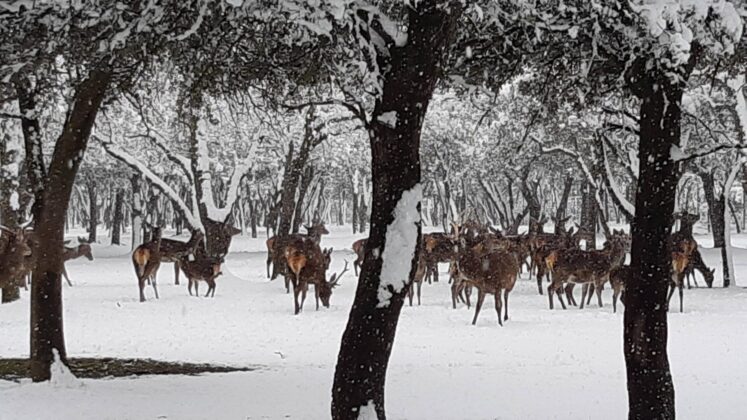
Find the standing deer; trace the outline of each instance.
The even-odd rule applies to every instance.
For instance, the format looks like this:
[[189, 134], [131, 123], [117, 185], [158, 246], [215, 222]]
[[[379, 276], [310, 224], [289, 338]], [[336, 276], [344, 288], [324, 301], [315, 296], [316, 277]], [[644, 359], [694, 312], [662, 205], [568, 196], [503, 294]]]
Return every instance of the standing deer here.
[[[85, 256], [89, 261], [93, 261], [93, 257], [91, 248], [90, 244], [86, 243], [81, 243], [76, 247], [64, 247], [63, 256], [63, 260], [64, 262], [75, 259]], [[65, 278], [68, 284], [68, 285], [72, 287], [72, 284], [65, 267], [63, 262], [63, 267], [62, 274]]]
[[153, 232], [153, 238], [152, 240], [137, 247], [132, 255], [132, 259], [139, 285], [140, 302], [146, 302], [144, 291], [146, 280], [150, 280], [153, 288], [156, 300], [158, 297], [156, 278], [157, 272], [160, 266], [161, 258], [160, 250], [161, 240], [161, 228], [155, 228]]
[[302, 310], [309, 284], [313, 284], [315, 289], [316, 308], [318, 311], [320, 298], [324, 307], [329, 307], [329, 300], [333, 290], [338, 284], [342, 276], [348, 269], [348, 262], [345, 260], [345, 266], [342, 272], [333, 274], [330, 281], [326, 281], [326, 271], [330, 265], [332, 249], [323, 250], [310, 238], [293, 238], [285, 248], [285, 259], [287, 263], [286, 277], [289, 277], [293, 286], [294, 298], [294, 314], [299, 314]]
[[353, 264], [354, 266], [354, 272], [357, 277], [358, 275], [359, 269], [362, 265], [365, 257], [365, 246], [367, 242], [367, 238], [363, 238], [355, 241], [352, 245], [352, 250], [356, 255], [356, 259]]
[[[293, 234], [282, 237], [274, 236], [269, 238], [266, 242], [268, 253], [266, 263], [268, 276], [272, 281], [276, 278], [278, 274], [283, 274], [286, 267], [285, 254], [285, 248], [290, 241], [299, 238], [311, 238], [317, 245], [321, 243], [321, 237], [329, 232], [323, 223], [319, 223], [311, 226], [303, 225], [307, 232], [306, 234]], [[289, 283], [286, 281], [286, 292], [289, 292]], [[269, 271], [272, 264], [272, 272]]]
[[421, 289], [423, 281], [425, 276], [426, 270], [426, 266], [424, 257], [422, 252], [419, 252], [418, 263], [416, 270], [415, 276], [411, 285], [408, 291], [409, 306], [412, 306], [413, 302], [413, 296], [415, 292], [414, 288], [417, 288], [417, 303], [419, 307], [421, 304]]
[[193, 285], [195, 292], [194, 296], [199, 297], [198, 286], [200, 281], [205, 281], [208, 286], [208, 290], [204, 297], [214, 296], [216, 286], [215, 279], [222, 274], [221, 265], [224, 262], [222, 257], [214, 257], [203, 255], [199, 253], [181, 256], [179, 264], [188, 280], [188, 291], [191, 296]]
[[671, 244], [672, 268], [670, 288], [667, 301], [668, 305], [674, 293], [675, 289], [678, 289], [680, 308], [680, 312], [683, 312], [683, 286], [685, 273], [693, 253], [697, 248], [697, 244], [694, 240], [682, 238], [678, 241]]
[[444, 233], [431, 233], [423, 235], [423, 251], [426, 268], [425, 276], [428, 283], [434, 282], [438, 282], [438, 263], [442, 263], [451, 262], [455, 256], [455, 246], [452, 235]]
[[179, 274], [182, 258], [191, 254], [195, 254], [198, 247], [204, 238], [204, 234], [198, 230], [194, 230], [191, 235], [191, 236], [187, 243], [171, 239], [161, 239], [160, 250], [161, 262], [174, 263], [174, 268], [175, 284], [179, 286]]
[[[503, 321], [508, 320], [508, 297], [514, 286], [519, 272], [519, 264], [518, 257], [514, 252], [499, 251], [476, 252], [473, 248], [468, 247], [464, 238], [458, 238], [458, 251], [454, 269], [456, 275], [455, 280], [465, 285], [470, 285], [478, 288], [478, 295], [475, 312], [472, 324], [475, 325], [486, 295], [493, 294], [495, 298], [495, 304], [499, 325], [503, 326]], [[502, 316], [503, 299], [505, 302], [505, 316]]]
[[625, 265], [612, 269], [609, 276], [609, 280], [613, 291], [613, 312], [616, 312], [617, 300], [619, 299], [624, 305], [624, 293], [632, 273], [631, 266], [626, 265]]
[[[557, 293], [558, 297], [563, 309], [567, 309], [562, 297], [561, 292], [565, 283], [570, 282], [578, 284], [594, 284], [599, 306], [603, 306], [601, 294], [603, 284], [607, 281], [610, 271], [623, 263], [625, 256], [625, 244], [620, 240], [610, 239], [603, 250], [591, 250], [587, 251], [576, 249], [557, 250], [550, 253], [545, 262], [548, 270], [552, 276], [552, 281], [547, 290], [550, 309], [554, 308], [553, 293]], [[583, 290], [580, 308], [583, 309], [588, 290], [586, 286]]]

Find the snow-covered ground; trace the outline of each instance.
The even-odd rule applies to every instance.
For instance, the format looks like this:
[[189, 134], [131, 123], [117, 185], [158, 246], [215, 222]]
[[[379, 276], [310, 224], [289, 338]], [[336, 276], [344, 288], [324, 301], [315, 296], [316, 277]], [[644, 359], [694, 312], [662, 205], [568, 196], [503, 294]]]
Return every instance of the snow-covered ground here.
[[[65, 324], [68, 352], [71, 357], [94, 356], [132, 357], [258, 367], [249, 372], [195, 376], [157, 376], [40, 384], [0, 382], [0, 419], [328, 419], [332, 379], [338, 348], [356, 286], [353, 274], [346, 274], [331, 300], [331, 308], [314, 311], [313, 293], [300, 316], [293, 316], [292, 296], [285, 294], [281, 279], [269, 283], [265, 275], [264, 238], [236, 237], [214, 299], [189, 297], [185, 285], [174, 286], [171, 265], [163, 266], [159, 278], [161, 300], [152, 300], [152, 290], [147, 290], [148, 303], [140, 303], [128, 247], [94, 246], [95, 261], [76, 260], [67, 265], [75, 287], [64, 287]], [[612, 314], [609, 288], [604, 292], [605, 307], [549, 311], [547, 296], [538, 296], [535, 281], [521, 280], [510, 298], [510, 320], [500, 329], [490, 297], [475, 327], [471, 325], [472, 309], [452, 309], [447, 282], [423, 286], [423, 306], [403, 308], [388, 374], [386, 406], [390, 419], [622, 419], [626, 417], [626, 387], [622, 345], [622, 313]], [[742, 419], [747, 411], [747, 365], [742, 358], [747, 347], [747, 290], [738, 288], [685, 290], [685, 313], [670, 314], [670, 357], [675, 383], [679, 419]], [[20, 302], [0, 306], [0, 357], [26, 357], [28, 350], [29, 301], [26, 293]], [[333, 229], [322, 245], [334, 247], [332, 271], [340, 270], [344, 259], [353, 260], [349, 230]], [[740, 284], [747, 283], [747, 249], [735, 248], [735, 264]], [[719, 254], [712, 249], [704, 249], [707, 264], [717, 269], [716, 286], [721, 286]], [[747, 248], [747, 236], [733, 235], [734, 244]], [[704, 235], [702, 245], [711, 246], [710, 239]]]

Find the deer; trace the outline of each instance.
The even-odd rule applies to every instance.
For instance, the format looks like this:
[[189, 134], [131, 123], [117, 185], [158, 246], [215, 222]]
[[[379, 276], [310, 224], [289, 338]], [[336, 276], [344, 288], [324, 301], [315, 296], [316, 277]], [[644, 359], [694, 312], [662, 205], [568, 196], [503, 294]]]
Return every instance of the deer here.
[[[291, 234], [284, 237], [274, 236], [270, 237], [266, 242], [268, 253], [266, 264], [268, 276], [272, 281], [276, 278], [278, 274], [285, 274], [284, 271], [287, 265], [285, 259], [285, 248], [288, 243], [294, 239], [301, 238], [311, 238], [317, 245], [321, 243], [321, 237], [329, 232], [323, 223], [319, 223], [311, 226], [303, 225], [307, 232], [306, 234]], [[289, 284], [286, 276], [285, 288], [286, 286], [286, 293], [290, 292]], [[270, 274], [270, 266], [272, 266], [272, 271]]]
[[[625, 253], [629, 253], [631, 245], [631, 236], [622, 229], [618, 230], [613, 228], [610, 238], [606, 241], [604, 246], [606, 247], [609, 240], [617, 241], [624, 247]], [[575, 300], [573, 293], [575, 283], [567, 283], [564, 289], [566, 297], [570, 305], [577, 306], [579, 305]], [[586, 303], [586, 306], [590, 304], [594, 294], [595, 287], [594, 283], [588, 283], [584, 285], [588, 293], [582, 293], [588, 296]]]
[[543, 295], [542, 282], [543, 277], [550, 281], [550, 274], [547, 270], [546, 259], [552, 252], [576, 248], [575, 244], [573, 240], [574, 230], [573, 228], [560, 234], [537, 233], [529, 235], [527, 242], [531, 259], [530, 276], [532, 271], [531, 267], [536, 268], [536, 278], [539, 294]]
[[182, 261], [184, 257], [195, 253], [198, 247], [204, 239], [204, 234], [199, 230], [193, 230], [191, 234], [190, 239], [186, 242], [170, 239], [161, 239], [160, 250], [161, 262], [174, 263], [174, 269], [175, 285], [179, 285], [179, 274]]
[[613, 313], [616, 313], [617, 300], [619, 299], [624, 305], [624, 293], [629, 280], [632, 275], [632, 271], [630, 265], [624, 265], [614, 268], [610, 272], [609, 279], [613, 294], [612, 300], [613, 304]]
[[184, 272], [188, 280], [188, 293], [192, 296], [192, 287], [194, 286], [195, 293], [194, 296], [199, 297], [198, 286], [200, 281], [205, 281], [208, 286], [208, 290], [204, 297], [214, 297], [216, 285], [215, 280], [218, 276], [222, 275], [221, 266], [224, 261], [222, 257], [215, 257], [203, 255], [202, 253], [196, 253], [182, 256], [179, 261], [179, 265]]
[[[562, 298], [561, 291], [565, 283], [570, 282], [581, 284], [594, 284], [599, 306], [603, 306], [601, 294], [602, 286], [607, 280], [612, 269], [621, 265], [625, 257], [625, 244], [619, 239], [610, 238], [603, 250], [592, 250], [586, 251], [577, 249], [555, 250], [548, 255], [545, 261], [548, 270], [552, 276], [552, 280], [547, 289], [550, 309], [554, 309], [553, 293], [557, 293], [558, 297], [563, 309], [567, 308]], [[583, 309], [588, 288], [584, 288], [580, 308]]]
[[437, 232], [422, 235], [423, 243], [424, 262], [426, 266], [425, 276], [429, 284], [432, 282], [438, 282], [438, 263], [447, 262], [451, 262], [455, 256], [454, 244], [452, 235]]
[[321, 300], [324, 307], [329, 307], [329, 302], [333, 289], [338, 286], [340, 279], [348, 269], [348, 263], [346, 259], [344, 268], [341, 272], [332, 274], [330, 281], [326, 281], [326, 272], [330, 265], [332, 249], [322, 250], [318, 244], [311, 238], [298, 237], [291, 240], [284, 249], [287, 266], [286, 277], [290, 277], [294, 293], [294, 314], [298, 315], [302, 310], [309, 284], [313, 284], [315, 289], [316, 310], [319, 310], [319, 300]]
[[[64, 262], [82, 257], [86, 257], [89, 261], [93, 261], [92, 250], [90, 244], [86, 243], [81, 243], [75, 247], [69, 247], [65, 246], [63, 252], [63, 260]], [[63, 262], [63, 267], [62, 274], [66, 280], [69, 286], [73, 286], [66, 270], [64, 263]]]
[[[460, 283], [460, 288], [468, 285], [478, 288], [478, 296], [475, 308], [475, 314], [472, 321], [472, 325], [476, 324], [482, 305], [487, 294], [493, 294], [495, 299], [495, 306], [498, 317], [498, 322], [501, 327], [504, 321], [508, 320], [508, 297], [514, 286], [519, 272], [519, 264], [518, 257], [515, 252], [501, 251], [488, 251], [478, 252], [472, 247], [467, 246], [467, 241], [463, 237], [457, 239], [457, 255], [454, 266], [455, 281]], [[505, 315], [502, 314], [502, 308], [505, 299]]]
[[353, 263], [355, 276], [358, 276], [359, 269], [362, 265], [365, 257], [365, 246], [368, 238], [364, 238], [355, 241], [352, 245], [352, 250], [356, 255], [356, 259]]
[[28, 239], [28, 233], [22, 229], [10, 229], [0, 225], [0, 231], [2, 234], [0, 237], [0, 289], [12, 284], [16, 284], [20, 285], [28, 270], [27, 266], [32, 254], [32, 250]]
[[140, 302], [146, 302], [144, 291], [146, 280], [150, 280], [153, 288], [156, 300], [159, 298], [157, 289], [156, 278], [157, 272], [160, 266], [161, 258], [160, 248], [161, 244], [161, 228], [155, 228], [153, 232], [153, 238], [149, 242], [142, 244], [136, 248], [132, 255], [132, 259], [138, 281], [140, 296]]
[[685, 273], [694, 252], [697, 248], [697, 243], [692, 239], [681, 238], [675, 242], [671, 243], [672, 270], [670, 287], [667, 302], [669, 304], [676, 288], [679, 294], [680, 312], [683, 312], [683, 286]]
[[409, 306], [413, 306], [413, 301], [414, 289], [417, 288], [417, 303], [419, 307], [421, 304], [421, 290], [422, 284], [424, 280], [426, 272], [426, 266], [424, 257], [422, 252], [420, 252], [418, 257], [418, 261], [416, 270], [415, 275], [408, 291]]

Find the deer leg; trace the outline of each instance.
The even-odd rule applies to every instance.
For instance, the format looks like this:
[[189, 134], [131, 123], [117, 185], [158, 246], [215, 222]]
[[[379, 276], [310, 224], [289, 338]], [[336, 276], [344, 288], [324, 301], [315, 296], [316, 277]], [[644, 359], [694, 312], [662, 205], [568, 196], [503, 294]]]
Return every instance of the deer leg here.
[[267, 258], [266, 261], [266, 269], [267, 277], [273, 279], [270, 271], [270, 267], [272, 263], [272, 257], [270, 253], [268, 252]]
[[464, 285], [463, 290], [465, 297], [466, 302], [468, 309], [472, 306], [471, 305], [470, 299], [472, 290], [472, 286], [468, 284]]
[[[597, 297], [598, 301], [598, 305], [600, 308], [603, 307], [602, 294], [603, 287], [603, 283], [601, 283], [597, 285], [592, 285]], [[591, 296], [588, 298], [591, 299]]]
[[476, 303], [476, 308], [474, 317], [471, 325], [475, 325], [485, 297], [485, 293], [480, 289], [479, 288], [478, 295], [478, 299]]
[[438, 263], [437, 261], [434, 265], [434, 269], [433, 271], [434, 277], [433, 282], [438, 282], [439, 270]]
[[582, 296], [580, 305], [580, 309], [583, 309], [586, 301], [587, 293], [589, 293], [589, 287], [588, 282], [587, 284], [583, 284], [582, 289]]
[[67, 284], [71, 287], [73, 286], [69, 278], [67, 273], [66, 268], [63, 263], [62, 271], [62, 275], [66, 280]]
[[612, 296], [613, 303], [612, 301], [613, 307], [613, 313], [616, 313], [616, 308], [617, 300], [619, 296], [620, 292], [618, 288], [617, 287], [613, 287], [613, 298]]
[[156, 299], [160, 299], [159, 298], [157, 287], [157, 283], [156, 274], [153, 274], [152, 279], [152, 285]]
[[495, 307], [498, 317], [498, 322], [500, 326], [503, 326], [502, 311], [502, 300], [501, 291], [499, 287], [494, 294], [495, 300]]
[[[595, 283], [589, 283], [589, 291], [588, 298], [586, 304], [587, 306], [590, 305], [593, 294], [594, 294], [597, 287]], [[600, 287], [600, 294], [601, 292], [601, 285]]]
[[505, 289], [507, 290], [504, 290], [505, 310], [505, 314], [504, 321], [506, 321], [509, 319], [508, 310], [508, 304], [509, 290]]
[[177, 261], [174, 262], [174, 269], [175, 285], [179, 285], [180, 284], [179, 279], [180, 264], [177, 259]]
[[418, 306], [422, 305], [421, 304], [421, 291], [422, 281], [418, 281], [417, 284], [417, 296]]
[[199, 297], [198, 287], [199, 285], [199, 280], [195, 279], [194, 278], [193, 283], [195, 291], [195, 297]]
[[[290, 283], [291, 279], [289, 278], [290, 274], [286, 274], [284, 277], [284, 281], [286, 290], [286, 293], [290, 293]], [[295, 288], [295, 282], [294, 284], [294, 290]]]
[[138, 280], [139, 286], [140, 302], [144, 302], [146, 301], [144, 293], [145, 283], [145, 278], [143, 277], [139, 277]]
[[676, 286], [678, 287], [679, 299], [680, 309], [680, 313], [683, 313], [683, 283], [681, 280], [680, 283]]
[[542, 279], [543, 273], [540, 265], [537, 265], [537, 274], [536, 276], [539, 294], [541, 295], [543, 294], [542, 287]]
[[669, 304], [674, 293], [676, 285], [676, 283], [672, 282], [670, 284], [669, 292], [667, 300], [667, 312], [669, 308]]
[[301, 306], [299, 303], [300, 285], [297, 285], [294, 281], [293, 285], [294, 303], [294, 314], [297, 315], [299, 314], [301, 310]]
[[318, 312], [319, 306], [319, 290], [317, 286], [315, 284], [315, 293], [316, 309]]
[[456, 281], [456, 279], [453, 284], [452, 282], [451, 289], [452, 305], [453, 309], [457, 309], [456, 308], [457, 297], [459, 293], [458, 288], [459, 287]]
[[[306, 296], [308, 289], [309, 286], [307, 282], [306, 284], [305, 282], [304, 287], [301, 288], [301, 301], [300, 306], [301, 304], [301, 310], [303, 307], [305, 302]], [[316, 291], [316, 287], [315, 285], [315, 289]], [[318, 311], [318, 306], [317, 309]]]
[[553, 294], [554, 290], [553, 289], [554, 283], [550, 283], [552, 284], [548, 285], [547, 289], [549, 304], [550, 311], [554, 309], [554, 303]]
[[192, 295], [192, 290], [193, 284], [192, 279], [188, 279], [188, 292], [191, 297]]
[[573, 283], [567, 283], [563, 289], [567, 300], [569, 305], [575, 306], [579, 306], [575, 300], [574, 293], [573, 293], [575, 286]]

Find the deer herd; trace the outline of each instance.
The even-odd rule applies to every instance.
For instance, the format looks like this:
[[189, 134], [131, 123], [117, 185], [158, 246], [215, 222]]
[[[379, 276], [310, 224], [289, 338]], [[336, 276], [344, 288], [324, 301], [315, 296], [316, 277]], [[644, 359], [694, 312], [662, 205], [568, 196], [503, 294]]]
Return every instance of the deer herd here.
[[[613, 230], [607, 237], [601, 249], [583, 249], [580, 243], [589, 241], [588, 235], [558, 226], [554, 233], [544, 233], [541, 228], [527, 234], [508, 235], [474, 221], [467, 221], [461, 224], [452, 224], [451, 233], [424, 233], [419, 241], [416, 272], [407, 296], [411, 307], [415, 295], [420, 306], [422, 284], [439, 282], [438, 263], [449, 263], [449, 280], [453, 309], [461, 302], [470, 307], [473, 288], [477, 293], [472, 324], [476, 323], [486, 296], [493, 295], [499, 324], [507, 320], [509, 295], [521, 273], [526, 271], [536, 279], [539, 295], [544, 294], [543, 281], [548, 283], [546, 289], [550, 309], [554, 308], [556, 297], [563, 309], [570, 305], [584, 307], [596, 293], [598, 306], [603, 307], [602, 290], [607, 282], [611, 286], [613, 312], [617, 311], [617, 300], [624, 302], [625, 287], [632, 275], [630, 267], [624, 264], [631, 245], [630, 236], [621, 230]], [[306, 227], [307, 233], [272, 237], [267, 240], [267, 275], [272, 281], [279, 275], [284, 275], [286, 292], [293, 290], [294, 313], [299, 314], [302, 310], [309, 286], [313, 285], [317, 311], [320, 303], [329, 308], [332, 292], [348, 269], [347, 259], [342, 271], [328, 275], [333, 249], [320, 247], [322, 236], [329, 233], [323, 223]], [[132, 254], [132, 261], [138, 282], [140, 302], [145, 301], [146, 282], [151, 284], [156, 299], [158, 295], [156, 275], [162, 263], [174, 263], [175, 284], [179, 285], [179, 272], [183, 271], [188, 281], [188, 294], [198, 296], [199, 282], [206, 282], [208, 289], [205, 296], [213, 296], [224, 258], [208, 255], [205, 250], [203, 233], [196, 230], [187, 242], [162, 238], [160, 228], [154, 228], [151, 239], [137, 247]], [[697, 219], [689, 215], [679, 215], [681, 225], [679, 231], [671, 235], [669, 243], [672, 259], [672, 271], [668, 301], [677, 290], [679, 294], [679, 311], [683, 312], [683, 284], [694, 278], [694, 270], [699, 270], [710, 288], [714, 274], [704, 263], [692, 234], [692, 226]], [[33, 264], [33, 230], [0, 228], [0, 282], [15, 281], [25, 286]], [[83, 256], [93, 261], [90, 245], [80, 239], [77, 247], [65, 247], [62, 257], [65, 261]], [[366, 256], [366, 239], [359, 239], [351, 245], [356, 258], [352, 266], [357, 276]], [[577, 284], [583, 289], [580, 302], [576, 301], [572, 291]], [[61, 271], [70, 286], [73, 286], [63, 265]]]

